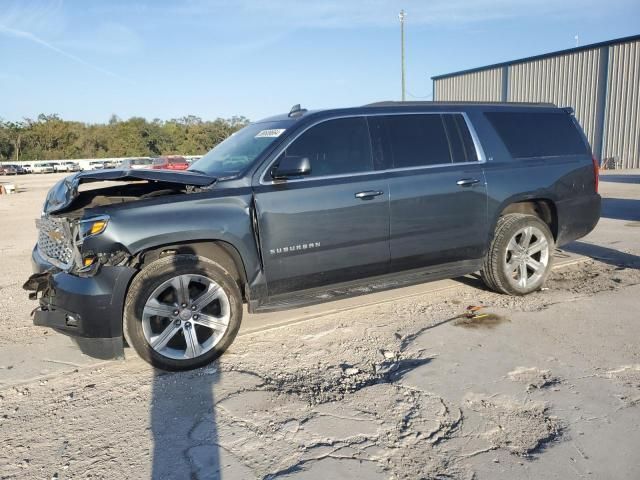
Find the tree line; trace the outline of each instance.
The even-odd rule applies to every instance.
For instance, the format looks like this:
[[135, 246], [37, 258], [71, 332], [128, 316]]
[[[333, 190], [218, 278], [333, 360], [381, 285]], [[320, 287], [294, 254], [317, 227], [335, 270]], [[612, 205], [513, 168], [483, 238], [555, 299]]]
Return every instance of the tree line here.
[[113, 115], [106, 124], [92, 124], [63, 120], [56, 114], [47, 115], [41, 114], [35, 120], [27, 119], [17, 122], [0, 120], [0, 160], [7, 161], [123, 157], [156, 156], [173, 154], [194, 155], [204, 154], [214, 146], [248, 123], [248, 119], [240, 117], [207, 121], [192, 115], [166, 121], [155, 119], [151, 121], [138, 117], [123, 120]]

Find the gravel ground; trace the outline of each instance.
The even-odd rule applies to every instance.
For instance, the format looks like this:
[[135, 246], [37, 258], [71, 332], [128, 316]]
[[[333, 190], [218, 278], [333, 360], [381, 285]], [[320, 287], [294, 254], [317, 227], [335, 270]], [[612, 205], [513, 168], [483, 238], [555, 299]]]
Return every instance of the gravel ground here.
[[[240, 336], [218, 363], [186, 374], [155, 372], [132, 354], [123, 362], [92, 363], [0, 386], [0, 478], [301, 478], [430, 478], [477, 479], [548, 478], [640, 478], [637, 454], [640, 443], [640, 328], [636, 316], [640, 294], [640, 239], [639, 219], [640, 184], [604, 182], [601, 189], [613, 200], [636, 201], [607, 212], [596, 231], [584, 241], [567, 248], [593, 257], [554, 271], [544, 290], [526, 297], [509, 297], [486, 291], [474, 275], [459, 280], [454, 288], [319, 316], [306, 322]], [[50, 177], [30, 178], [27, 191], [0, 199], [1, 252], [3, 261], [0, 284], [2, 298], [0, 348], [17, 353], [0, 357], [0, 380], [47, 336], [57, 335], [30, 325], [29, 310], [33, 307], [19, 287], [29, 272], [28, 257], [35, 234], [33, 223]], [[468, 306], [480, 307], [478, 319], [465, 317]]]

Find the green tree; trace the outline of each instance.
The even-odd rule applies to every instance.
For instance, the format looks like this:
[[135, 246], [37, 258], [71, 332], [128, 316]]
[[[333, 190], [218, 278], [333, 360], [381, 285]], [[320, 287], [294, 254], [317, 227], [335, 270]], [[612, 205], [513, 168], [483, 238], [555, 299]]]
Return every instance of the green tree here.
[[7, 159], [12, 159], [19, 161], [21, 157], [23, 143], [24, 143], [25, 132], [26, 128], [24, 122], [6, 122], [2, 124], [3, 134], [2, 136], [6, 137], [8, 145], [6, 148], [7, 152]]
[[56, 114], [41, 114], [35, 119], [26, 119], [20, 122], [12, 122], [0, 121], [0, 159], [9, 160], [60, 159], [141, 156], [156, 156], [170, 154], [192, 155], [205, 153], [228, 136], [248, 123], [246, 117], [236, 117], [206, 121], [199, 117], [191, 115], [165, 121], [158, 119], [151, 121], [138, 117], [123, 120], [113, 114], [106, 124], [87, 124], [79, 122], [65, 121]]

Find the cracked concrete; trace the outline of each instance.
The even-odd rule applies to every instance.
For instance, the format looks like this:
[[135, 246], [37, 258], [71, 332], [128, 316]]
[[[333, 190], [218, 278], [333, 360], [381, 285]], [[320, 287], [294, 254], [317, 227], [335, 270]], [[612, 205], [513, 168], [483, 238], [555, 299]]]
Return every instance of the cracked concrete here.
[[539, 389], [548, 387], [560, 383], [560, 379], [552, 375], [551, 371], [547, 369], [542, 369], [534, 367], [519, 367], [508, 373], [508, 377], [513, 381], [524, 384], [528, 390], [536, 388]]
[[[567, 415], [564, 404], [579, 397], [586, 387], [574, 379], [590, 371], [609, 383], [609, 391], [624, 396], [632, 386], [637, 391], [636, 351], [618, 352], [617, 358], [608, 359], [609, 368], [596, 372], [597, 361], [574, 370], [571, 358], [584, 358], [569, 345], [557, 348], [552, 318], [564, 318], [571, 328], [567, 304], [573, 312], [582, 303], [556, 304], [542, 310], [534, 298], [532, 311], [514, 310], [508, 323], [490, 328], [460, 329], [450, 322], [414, 335], [428, 324], [436, 324], [462, 309], [448, 292], [423, 304], [421, 299], [407, 300], [406, 311], [423, 312], [397, 315], [392, 323], [380, 321], [389, 316], [385, 308], [364, 308], [348, 322], [344, 315], [333, 315], [309, 325], [288, 328], [284, 344], [281, 330], [258, 335], [271, 348], [257, 350], [250, 336], [241, 338], [216, 366], [183, 374], [155, 374], [135, 358], [33, 384], [2, 390], [2, 447], [10, 453], [0, 466], [4, 478], [39, 478], [57, 473], [60, 479], [90, 473], [95, 479], [115, 475], [125, 479], [152, 474], [157, 478], [274, 478], [456, 478], [482, 478], [488, 461], [497, 468], [514, 465], [532, 455], [543, 458], [576, 434], [576, 423], [582, 431], [595, 422], [617, 422], [613, 408], [595, 409], [602, 418], [598, 421]], [[552, 330], [542, 349], [526, 359], [502, 342], [521, 342], [537, 330]], [[639, 287], [618, 287], [617, 291], [599, 294], [598, 303], [612, 304], [640, 292]], [[478, 291], [475, 295], [488, 305], [492, 294]], [[561, 383], [549, 383], [557, 371], [565, 380]], [[515, 459], [492, 459], [502, 451]], [[463, 297], [469, 287], [463, 285], [454, 297]], [[519, 363], [539, 366], [519, 368]], [[485, 457], [481, 469], [475, 463]], [[595, 327], [600, 321], [582, 327]]]
[[501, 448], [517, 455], [529, 455], [559, 436], [561, 432], [561, 423], [557, 417], [549, 415], [549, 408], [542, 402], [522, 402], [503, 396], [489, 396], [470, 393], [465, 398], [466, 407], [479, 414], [486, 419], [485, 430], [480, 434], [487, 439], [493, 448]]

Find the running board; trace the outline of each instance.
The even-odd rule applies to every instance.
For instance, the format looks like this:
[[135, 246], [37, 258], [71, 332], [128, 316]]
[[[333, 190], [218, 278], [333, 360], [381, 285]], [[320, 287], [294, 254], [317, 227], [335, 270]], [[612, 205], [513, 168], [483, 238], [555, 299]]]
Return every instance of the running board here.
[[286, 310], [358, 296], [418, 284], [462, 276], [480, 270], [482, 259], [449, 263], [431, 267], [400, 272], [379, 276], [312, 289], [273, 296], [268, 298], [253, 309], [253, 313], [261, 313]]

